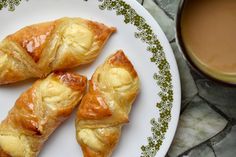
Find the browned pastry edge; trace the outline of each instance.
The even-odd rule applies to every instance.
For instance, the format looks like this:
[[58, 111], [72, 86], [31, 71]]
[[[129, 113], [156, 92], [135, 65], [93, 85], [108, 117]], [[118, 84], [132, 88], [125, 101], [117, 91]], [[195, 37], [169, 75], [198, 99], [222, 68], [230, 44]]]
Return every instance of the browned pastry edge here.
[[[106, 59], [105, 63], [98, 67], [92, 76], [91, 80], [89, 82], [89, 90], [82, 100], [78, 109], [76, 117], [76, 135], [78, 143], [80, 144], [83, 152], [84, 157], [110, 157], [115, 147], [119, 140], [122, 126], [129, 122], [128, 116], [133, 102], [138, 94], [139, 88], [139, 79], [137, 73], [134, 68], [132, 64], [122, 50], [118, 50], [117, 52]], [[123, 76], [128, 81], [128, 86], [126, 80], [120, 89], [116, 89], [116, 83], [113, 82], [107, 83], [108, 80], [116, 79], [116, 75], [119, 78]], [[107, 81], [101, 81], [103, 77]], [[111, 77], [106, 78], [107, 75], [111, 75]], [[127, 76], [126, 72], [130, 73]]]
[[[94, 92], [90, 91], [84, 96], [80, 104], [80, 108], [77, 113], [77, 116], [81, 118], [79, 119], [91, 119], [89, 120], [96, 119], [103, 119], [103, 118], [112, 116], [112, 114], [104, 99], [101, 94], [98, 93], [100, 92]], [[86, 105], [86, 104], [90, 104], [91, 105]]]
[[105, 46], [101, 44], [106, 43], [107, 39], [108, 40], [107, 36], [110, 36], [111, 34], [116, 32], [118, 30], [114, 27], [108, 27], [102, 23], [91, 21], [87, 21], [88, 25], [96, 36], [97, 36], [97, 40], [100, 41], [105, 41], [106, 42], [101, 43], [100, 42], [100, 46], [104, 47], [102, 46]]
[[7, 35], [7, 39], [19, 44], [23, 49], [25, 49], [28, 54], [32, 57], [35, 62], [38, 62], [39, 59], [43, 49], [45, 48], [47, 40], [48, 40], [54, 29], [55, 29], [56, 23], [55, 21], [51, 22], [48, 22], [36, 24], [29, 26], [27, 26], [21, 29], [15, 33], [8, 36]]
[[0, 146], [0, 157], [11, 157], [11, 156], [2, 150]]
[[[7, 36], [5, 39], [0, 42], [0, 57], [3, 57], [3, 67], [0, 66], [0, 85], [4, 84], [8, 84], [28, 79], [29, 78], [43, 78], [53, 71], [58, 71], [65, 70], [76, 67], [83, 64], [87, 64], [93, 61], [100, 53], [102, 49], [111, 35], [116, 32], [116, 28], [107, 26], [101, 23], [85, 19], [79, 18], [69, 18], [65, 17], [52, 21], [40, 23], [25, 27], [21, 29], [15, 33]], [[71, 38], [71, 34], [63, 36], [67, 31], [67, 33], [74, 30], [74, 24], [78, 26], [77, 30], [84, 30], [81, 28], [85, 27], [85, 30], [90, 30], [93, 35], [92, 36], [90, 45], [88, 44], [90, 39], [87, 42], [87, 46], [83, 47], [83, 43], [81, 42], [82, 45], [73, 43], [77, 40], [75, 33]], [[64, 46], [69, 43], [74, 46]], [[78, 38], [78, 41], [82, 40]]]
[[137, 73], [134, 68], [132, 64], [125, 54], [124, 54], [123, 50], [119, 50], [110, 58], [109, 58], [108, 62], [112, 65], [116, 67], [120, 67], [125, 69], [131, 73], [131, 74], [134, 78], [138, 76]]
[[87, 84], [87, 78], [81, 75], [75, 74], [76, 73], [61, 72], [57, 71], [53, 73], [56, 75], [58, 75], [58, 78], [63, 82], [73, 89], [75, 90], [79, 90], [79, 91], [86, 88]]
[[[44, 22], [27, 26], [19, 30], [13, 34], [9, 35], [5, 38], [16, 43], [24, 49], [33, 59], [36, 63], [39, 61], [42, 52], [46, 45], [46, 44], [50, 38], [51, 34], [53, 34], [55, 30], [56, 27], [62, 23], [63, 23], [65, 18], [61, 18], [54, 21], [46, 22]], [[77, 18], [85, 21], [93, 32], [97, 37], [97, 40], [106, 42], [108, 35], [117, 31], [115, 27], [109, 27], [101, 23], [84, 19], [80, 18]], [[102, 46], [102, 43], [99, 45]]]
[[[33, 84], [33, 86], [23, 93], [17, 100], [14, 107], [11, 110], [5, 120], [2, 121], [0, 125], [0, 136], [4, 137], [5, 136], [10, 136], [19, 138], [19, 136], [24, 138], [24, 142], [21, 141], [21, 145], [23, 144], [27, 144], [27, 149], [29, 145], [31, 147], [27, 151], [27, 155], [30, 152], [31, 155], [27, 157], [33, 157], [37, 155], [44, 143], [60, 124], [70, 116], [74, 108], [78, 103], [82, 97], [86, 89], [87, 84], [87, 80], [84, 76], [73, 73], [63, 72], [58, 72], [50, 74], [48, 80], [54, 82], [54, 80], [63, 84], [72, 89], [71, 94], [71, 99], [68, 98], [68, 101], [65, 101], [66, 105], [64, 107], [63, 103], [54, 110], [53, 110], [47, 106], [43, 107], [43, 104], [39, 101], [41, 101], [41, 97], [36, 97], [37, 93], [41, 95], [40, 82], [43, 86], [43, 80], [39, 80]], [[0, 148], [0, 157], [8, 157], [12, 156], [7, 154], [11, 152], [10, 150], [8, 153], [3, 150], [4, 147]], [[6, 146], [10, 147], [7, 144], [2, 146]], [[51, 89], [55, 88], [55, 86]]]

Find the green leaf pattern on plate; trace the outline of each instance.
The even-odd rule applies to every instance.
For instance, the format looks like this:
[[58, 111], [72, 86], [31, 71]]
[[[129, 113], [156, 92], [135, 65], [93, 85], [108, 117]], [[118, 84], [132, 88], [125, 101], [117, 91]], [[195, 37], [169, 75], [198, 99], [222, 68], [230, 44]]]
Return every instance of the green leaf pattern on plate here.
[[14, 11], [15, 10], [15, 6], [18, 6], [20, 4], [21, 0], [0, 0], [0, 10], [2, 10], [4, 8], [8, 8], [9, 11]]
[[148, 137], [146, 145], [141, 146], [141, 153], [140, 157], [154, 157], [157, 153], [161, 146], [166, 133], [168, 129], [169, 123], [171, 119], [171, 112], [173, 100], [173, 95], [172, 76], [170, 70], [170, 65], [166, 59], [165, 54], [161, 45], [157, 37], [154, 33], [151, 27], [142, 16], [141, 16], [128, 4], [122, 0], [102, 0], [99, 8], [103, 10], [107, 9], [108, 10], [115, 10], [117, 15], [124, 16], [124, 23], [134, 25], [138, 31], [134, 34], [136, 38], [140, 39], [147, 44], [147, 51], [151, 52], [152, 54], [150, 61], [154, 63], [158, 69], [158, 73], [155, 73], [153, 77], [156, 81], [157, 85], [161, 90], [158, 94], [162, 100], [156, 104], [157, 109], [158, 108], [160, 115], [159, 119], [152, 118], [150, 122], [152, 127], [151, 128], [152, 136]]
[[[147, 144], [141, 146], [141, 153], [140, 157], [155, 157], [163, 142], [166, 133], [168, 129], [169, 123], [171, 119], [171, 112], [173, 101], [173, 95], [172, 76], [170, 70], [170, 65], [166, 59], [165, 54], [161, 45], [157, 37], [154, 33], [151, 27], [142, 16], [141, 16], [128, 4], [122, 0], [97, 0], [101, 3], [98, 7], [102, 10], [115, 10], [118, 16], [124, 16], [124, 24], [131, 24], [135, 26], [138, 31], [134, 34], [136, 38], [140, 39], [142, 41], [147, 44], [147, 51], [151, 52], [152, 56], [149, 61], [153, 62], [156, 66], [158, 72], [153, 75], [154, 80], [156, 81], [157, 86], [161, 91], [157, 94], [160, 96], [161, 100], [155, 104], [158, 110], [159, 110], [160, 118], [157, 119], [153, 117], [150, 121], [152, 127], [151, 128], [152, 135], [147, 138]], [[14, 11], [16, 6], [20, 4], [21, 0], [0, 0], [0, 10], [7, 7], [9, 11]]]

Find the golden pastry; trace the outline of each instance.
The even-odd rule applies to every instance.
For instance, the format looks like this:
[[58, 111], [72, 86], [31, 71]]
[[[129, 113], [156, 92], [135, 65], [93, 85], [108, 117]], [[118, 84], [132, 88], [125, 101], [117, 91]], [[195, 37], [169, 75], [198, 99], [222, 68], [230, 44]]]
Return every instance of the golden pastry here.
[[43, 77], [53, 71], [71, 68], [91, 62], [96, 58], [112, 33], [117, 30], [113, 27], [109, 27], [103, 24], [79, 18], [62, 18], [55, 21], [37, 24], [23, 28], [14, 34], [7, 36], [0, 44], [0, 84], [7, 84], [27, 79], [33, 77]]
[[34, 85], [20, 96], [4, 121], [0, 125], [0, 157], [36, 157], [45, 141], [46, 141], [52, 132], [65, 120], [70, 116], [74, 108], [78, 104], [82, 97], [86, 89], [87, 79], [83, 76], [71, 73], [52, 73], [45, 79], [37, 81]]
[[119, 140], [122, 126], [129, 122], [128, 117], [133, 103], [138, 93], [139, 87], [139, 79], [137, 74], [133, 66], [124, 53], [120, 50], [113, 55], [108, 58], [103, 65], [99, 67], [93, 75], [90, 81], [90, 85], [88, 93], [84, 97], [81, 102], [77, 113], [76, 126], [76, 130], [77, 140], [81, 146], [83, 151], [84, 157], [109, 157]]

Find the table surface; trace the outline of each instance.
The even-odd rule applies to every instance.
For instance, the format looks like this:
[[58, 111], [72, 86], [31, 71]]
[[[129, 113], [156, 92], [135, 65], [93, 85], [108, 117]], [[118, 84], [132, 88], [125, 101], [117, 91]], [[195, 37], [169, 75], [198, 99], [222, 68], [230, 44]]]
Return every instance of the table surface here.
[[169, 151], [167, 157], [236, 157], [236, 88], [230, 87], [226, 87], [201, 76], [197, 74], [194, 70], [189, 67], [180, 52], [176, 44], [175, 33], [175, 17], [178, 4], [180, 0], [138, 0], [152, 15], [160, 25], [165, 33], [173, 49], [179, 68], [182, 86], [182, 95], [181, 114], [179, 123], [175, 138]]

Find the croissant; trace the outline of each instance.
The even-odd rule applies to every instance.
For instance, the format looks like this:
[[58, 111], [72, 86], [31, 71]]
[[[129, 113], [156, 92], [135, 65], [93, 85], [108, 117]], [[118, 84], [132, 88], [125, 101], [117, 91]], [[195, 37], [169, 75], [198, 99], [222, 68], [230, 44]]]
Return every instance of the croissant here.
[[0, 44], [0, 84], [7, 84], [23, 80], [34, 77], [38, 78], [44, 77], [53, 71], [77, 67], [79, 65], [92, 62], [98, 55], [112, 33], [117, 30], [113, 27], [109, 27], [103, 24], [79, 18], [62, 18], [55, 21], [37, 24], [23, 28], [14, 34], [7, 36]]
[[81, 99], [86, 89], [87, 79], [83, 76], [71, 73], [56, 73], [52, 73], [45, 79], [37, 81], [32, 87], [25, 92], [20, 96], [4, 121], [0, 125], [0, 157], [36, 157], [45, 141], [46, 141], [52, 132], [65, 120], [71, 115], [72, 111]]
[[93, 75], [89, 83], [89, 91], [83, 98], [78, 109], [76, 119], [76, 134], [78, 143], [81, 145], [84, 157], [109, 157], [119, 140], [122, 126], [128, 122], [128, 118], [132, 105], [138, 93], [139, 89], [139, 79], [137, 74], [133, 66], [123, 52], [120, 50], [108, 58], [103, 65], [99, 67]]

